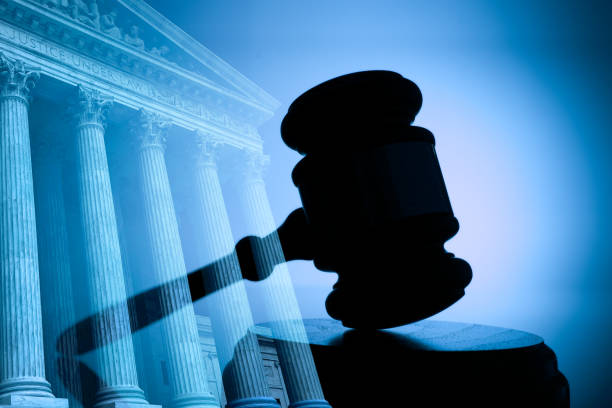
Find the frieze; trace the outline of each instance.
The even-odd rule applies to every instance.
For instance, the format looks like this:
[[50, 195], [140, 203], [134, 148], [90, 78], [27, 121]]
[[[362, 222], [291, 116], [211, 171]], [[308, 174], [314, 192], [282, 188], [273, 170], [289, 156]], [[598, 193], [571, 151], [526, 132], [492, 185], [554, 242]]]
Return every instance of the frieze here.
[[226, 114], [205, 108], [202, 104], [187, 99], [168, 90], [160, 88], [151, 83], [132, 76], [67, 49], [36, 35], [0, 22], [0, 39], [35, 53], [76, 69], [84, 73], [114, 85], [119, 86], [136, 94], [159, 102], [184, 113], [188, 113], [204, 120], [234, 131], [240, 134], [253, 136], [255, 130], [247, 125], [243, 125], [232, 119]]
[[[166, 46], [159, 46], [145, 47], [145, 42], [141, 34], [141, 27], [135, 24], [126, 25], [125, 18], [120, 20], [117, 8], [118, 4], [108, 4], [113, 2], [97, 0], [91, 0], [87, 1], [79, 0], [30, 0], [47, 9], [53, 10], [66, 16], [77, 22], [93, 28], [99, 32], [110, 36], [140, 50], [150, 54], [169, 63], [174, 63], [165, 57], [171, 50]], [[192, 63], [187, 68], [192, 70], [198, 68]], [[102, 12], [102, 8], [108, 9], [106, 13]], [[175, 55], [176, 60], [179, 56]]]

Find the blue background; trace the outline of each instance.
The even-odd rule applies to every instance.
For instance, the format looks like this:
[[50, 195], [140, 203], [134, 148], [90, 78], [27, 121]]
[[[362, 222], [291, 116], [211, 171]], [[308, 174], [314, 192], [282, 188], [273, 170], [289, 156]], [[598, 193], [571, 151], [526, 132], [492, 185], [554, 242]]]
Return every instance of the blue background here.
[[[462, 225], [459, 233], [446, 247], [471, 263], [475, 276], [463, 300], [435, 318], [497, 325], [530, 331], [542, 336], [558, 355], [560, 367], [570, 381], [573, 406], [612, 406], [612, 351], [612, 252], [610, 248], [612, 181], [611, 121], [612, 89], [611, 6], [609, 2], [509, 1], [277, 1], [232, 0], [216, 1], [148, 1], [153, 7], [283, 103], [274, 117], [260, 131], [272, 160], [266, 180], [277, 223], [281, 223], [289, 212], [301, 204], [289, 174], [300, 156], [281, 144], [279, 124], [291, 101], [308, 88], [335, 76], [364, 69], [390, 69], [418, 83], [425, 101], [415, 123], [431, 130], [436, 137], [439, 158], [456, 216]], [[336, 276], [319, 272], [305, 262], [290, 265], [304, 317], [325, 317], [323, 302]]]

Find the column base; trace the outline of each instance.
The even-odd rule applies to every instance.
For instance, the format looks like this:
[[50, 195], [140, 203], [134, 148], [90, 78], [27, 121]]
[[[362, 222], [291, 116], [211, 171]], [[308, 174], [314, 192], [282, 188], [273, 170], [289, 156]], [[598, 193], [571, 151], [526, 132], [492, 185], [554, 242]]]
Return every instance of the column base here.
[[93, 405], [97, 408], [162, 408], [162, 405], [153, 405], [146, 403], [136, 403], [130, 402], [115, 401], [107, 403], [98, 405]]
[[192, 394], [185, 394], [178, 397], [173, 400], [169, 405], [169, 407], [174, 408], [188, 408], [192, 407], [203, 408], [219, 408], [219, 403], [215, 397], [211, 394], [201, 393], [194, 393]]
[[143, 404], [136, 402], [130, 402], [114, 401], [106, 404], [94, 405], [97, 408], [162, 408], [162, 405], [152, 405], [148, 403]]
[[161, 406], [151, 405], [146, 401], [143, 390], [135, 386], [115, 386], [101, 389], [97, 392], [95, 402], [92, 408], [155, 408], [153, 407], [161, 408]]
[[54, 396], [51, 391], [51, 386], [44, 378], [38, 377], [15, 377], [2, 381], [0, 384], [0, 403], [6, 398], [11, 398], [15, 396], [30, 397], [37, 397], [49, 399], [54, 399]]
[[36, 408], [69, 408], [68, 400], [63, 398], [43, 397], [20, 395], [8, 395], [0, 398], [0, 407], [13, 407]]
[[277, 402], [274, 398], [268, 397], [255, 397], [253, 398], [247, 398], [231, 401], [227, 403], [227, 408], [281, 408]]
[[302, 400], [304, 401], [299, 401], [294, 403], [290, 403], [289, 408], [332, 408], [330, 404], [325, 400]]

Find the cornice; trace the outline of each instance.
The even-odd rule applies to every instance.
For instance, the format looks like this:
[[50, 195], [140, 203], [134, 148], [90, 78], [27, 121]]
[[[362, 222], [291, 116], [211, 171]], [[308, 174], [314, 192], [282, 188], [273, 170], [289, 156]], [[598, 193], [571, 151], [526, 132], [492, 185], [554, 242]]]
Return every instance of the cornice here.
[[123, 5], [166, 36], [172, 42], [191, 55], [214, 72], [223, 77], [231, 83], [241, 89], [269, 110], [274, 111], [281, 105], [277, 100], [247, 78], [226, 62], [221, 59], [166, 18], [142, 0], [117, 0]]
[[[221, 115], [226, 114], [256, 127], [271, 117], [278, 103], [265, 102], [253, 96], [244, 96], [233, 90], [225, 88], [202, 76], [143, 50], [131, 46], [85, 24], [69, 18], [56, 10], [47, 8], [32, 0], [0, 0], [0, 13], [1, 19], [58, 44], [150, 82], [160, 87], [164, 87], [204, 104], [221, 110]], [[141, 3], [118, 1], [135, 14], [144, 13], [143, 20], [157, 30], [169, 41], [172, 41], [185, 52], [193, 54], [183, 47], [187, 44], [193, 49], [197, 43], [149, 6], [143, 7]], [[225, 72], [218, 68], [214, 69], [200, 58], [194, 57], [224, 79], [238, 87], [257, 87], [213, 54], [207, 50], [210, 58], [216, 61], [212, 65], [226, 66]], [[168, 36], [181, 34], [190, 40], [175, 41]], [[174, 27], [174, 30], [164, 30], [165, 27]], [[242, 76], [242, 81], [235, 80]]]

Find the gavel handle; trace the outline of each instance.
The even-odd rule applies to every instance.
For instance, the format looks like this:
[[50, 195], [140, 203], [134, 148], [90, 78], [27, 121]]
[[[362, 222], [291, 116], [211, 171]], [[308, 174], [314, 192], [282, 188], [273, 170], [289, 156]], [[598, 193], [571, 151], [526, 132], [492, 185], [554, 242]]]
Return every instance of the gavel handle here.
[[240, 265], [243, 278], [253, 281], [263, 280], [271, 274], [276, 265], [293, 260], [312, 260], [314, 256], [313, 249], [312, 232], [303, 208], [298, 208], [292, 212], [277, 230], [264, 237], [248, 236], [242, 239], [236, 244], [235, 249]]

